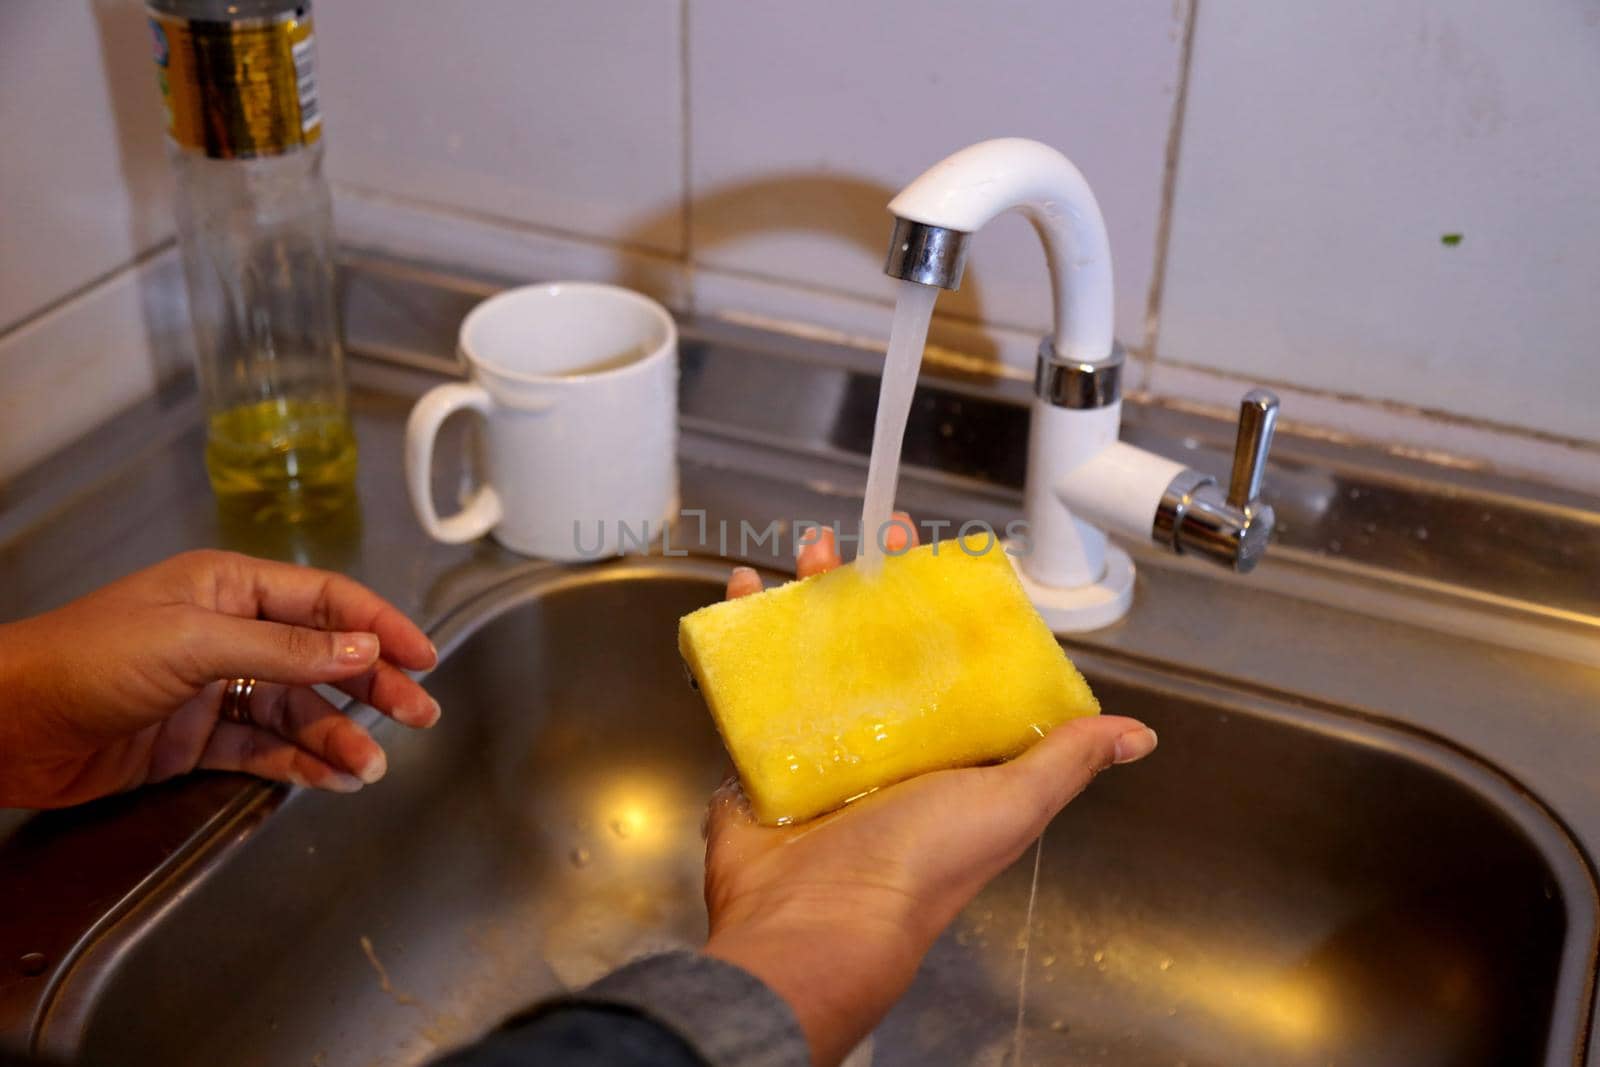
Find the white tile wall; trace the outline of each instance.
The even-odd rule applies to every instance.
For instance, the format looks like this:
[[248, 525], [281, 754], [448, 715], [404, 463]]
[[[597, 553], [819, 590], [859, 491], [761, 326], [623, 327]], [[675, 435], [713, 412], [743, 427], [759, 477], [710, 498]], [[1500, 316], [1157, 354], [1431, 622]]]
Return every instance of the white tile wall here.
[[[1274, 383], [1285, 415], [1281, 425], [1288, 430], [1334, 441], [1378, 443], [1390, 454], [1458, 469], [1520, 475], [1545, 484], [1600, 497], [1600, 447], [1571, 439], [1530, 434], [1514, 426], [1495, 426], [1453, 419], [1422, 417], [1404, 405], [1301, 387], [1291, 383]], [[1252, 379], [1162, 359], [1150, 367], [1146, 382], [1133, 394], [1224, 416], [1236, 412], [1240, 398], [1251, 387]]]
[[0, 483], [70, 442], [116, 412], [150, 394], [176, 364], [189, 359], [187, 309], [153, 297], [154, 293], [171, 290], [179, 275], [176, 250], [169, 249], [132, 269], [121, 271], [5, 335], [0, 350]]
[[[1175, 361], [1521, 426], [1600, 443], [1600, 5], [1569, 0], [1403, 0], [1353, 5], [1332, 0], [1277, 4], [1210, 0], [1200, 5], [1178, 176], [1158, 353]], [[1463, 235], [1455, 248], [1440, 243], [1447, 232]]]
[[171, 233], [169, 185], [163, 147], [159, 103], [142, 6], [134, 0], [7, 0], [0, 4], [0, 332], [164, 240]]
[[340, 240], [349, 246], [495, 278], [530, 281], [560, 279], [609, 282], [641, 291], [674, 308], [688, 305], [688, 268], [678, 257], [531, 228], [506, 225], [503, 221], [420, 209], [416, 204], [343, 186], [335, 186], [335, 224]]
[[[1575, 0], [1396, 0], [1380, 5], [1207, 0], [1198, 9], [1165, 274], [1160, 253], [1164, 167], [1191, 6], [1183, 0], [855, 0], [442, 0], [426, 5], [327, 0], [316, 7], [331, 169], [343, 238], [405, 255], [527, 278], [561, 275], [622, 281], [674, 304], [755, 321], [798, 321], [870, 345], [886, 331], [885, 202], [901, 184], [950, 150], [992, 135], [1031, 135], [1064, 148], [1094, 182], [1110, 227], [1118, 277], [1117, 331], [1126, 343], [1145, 345], [1151, 287], [1163, 285], [1154, 360], [1141, 366], [1134, 385], [1188, 402], [1223, 403], [1252, 378], [1283, 383], [1311, 423], [1591, 486], [1600, 464], [1600, 210], [1600, 7]], [[0, 459], [0, 479], [141, 394], [160, 372], [157, 351], [182, 329], [150, 312], [148, 251], [170, 235], [170, 190], [139, 0], [0, 0]], [[979, 237], [963, 292], [941, 298], [935, 342], [1020, 370], [1049, 317], [1042, 258], [1025, 224], [1004, 218]], [[1419, 416], [1406, 405], [1463, 417], [1463, 422]]]
[[[882, 301], [804, 287], [753, 275], [698, 268], [693, 275], [694, 293], [697, 306], [720, 318], [765, 328], [812, 336], [835, 343], [880, 351], [884, 350], [891, 312]], [[1032, 381], [1040, 335], [1038, 330], [1024, 330], [936, 315], [931, 326], [924, 355], [924, 367], [935, 360], [954, 361], [967, 371]]]
[[[890, 221], [884, 205], [902, 185], [950, 152], [994, 136], [1029, 136], [1057, 146], [1073, 158], [1096, 188], [1109, 227], [1118, 282], [1117, 329], [1124, 342], [1140, 345], [1153, 262], [1165, 149], [1177, 79], [1186, 6], [1167, 0], [1015, 0], [982, 6], [921, 0], [816, 0], [802, 5], [765, 0], [690, 0], [689, 62], [693, 253], [696, 264], [844, 295], [887, 301], [894, 285], [881, 271]], [[1028, 224], [1014, 217], [998, 219], [975, 240], [962, 291], [941, 297], [940, 312], [1039, 331], [1049, 326], [1050, 308], [1042, 254]]]
[[331, 175], [335, 180], [447, 208], [473, 212], [642, 249], [678, 253], [683, 249], [682, 176], [681, 10], [678, 0], [569, 0], [559, 3], [518, 0], [453, 0], [398, 4], [390, 0], [334, 0], [314, 7]]

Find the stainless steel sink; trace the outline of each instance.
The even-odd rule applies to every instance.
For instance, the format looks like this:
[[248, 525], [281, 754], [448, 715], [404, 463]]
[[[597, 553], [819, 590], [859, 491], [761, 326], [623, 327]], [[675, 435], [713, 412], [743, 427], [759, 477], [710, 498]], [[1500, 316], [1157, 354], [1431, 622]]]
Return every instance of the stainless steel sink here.
[[[427, 735], [379, 727], [392, 759], [387, 781], [351, 799], [257, 787], [162, 876], [100, 925], [57, 981], [34, 1036], [41, 1051], [107, 1064], [412, 1064], [475, 1035], [541, 994], [586, 981], [640, 952], [698, 942], [703, 935], [701, 812], [726, 770], [725, 756], [698, 697], [685, 686], [674, 639], [677, 616], [718, 596], [725, 563], [660, 558], [577, 571], [534, 565], [455, 612], [437, 633], [446, 659], [430, 682], [447, 716]], [[1524, 791], [1466, 753], [1363, 713], [1305, 704], [1101, 651], [1072, 650], [1108, 708], [1146, 718], [1163, 738], [1149, 762], [1105, 775], [1047, 831], [1028, 957], [1022, 1060], [1037, 1063], [1467, 1065], [1575, 1062], [1589, 1009], [1589, 932], [1597, 903], [1585, 863], [1559, 825]], [[1012, 1050], [1032, 853], [988, 889], [938, 943], [911, 992], [874, 1035], [874, 1064], [996, 1064]]]

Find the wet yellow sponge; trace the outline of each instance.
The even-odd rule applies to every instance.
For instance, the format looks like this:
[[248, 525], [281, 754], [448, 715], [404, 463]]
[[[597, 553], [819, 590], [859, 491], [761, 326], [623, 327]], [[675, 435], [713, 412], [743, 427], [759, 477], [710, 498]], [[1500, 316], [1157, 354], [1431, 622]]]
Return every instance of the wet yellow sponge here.
[[851, 566], [692, 612], [680, 621], [679, 648], [707, 702], [759, 820], [767, 824], [805, 820], [882, 786], [930, 771], [1016, 756], [1062, 720], [1099, 713], [1097, 700], [1029, 602], [1004, 552], [982, 535], [962, 544], [949, 540], [884, 560], [880, 574], [868, 577]]

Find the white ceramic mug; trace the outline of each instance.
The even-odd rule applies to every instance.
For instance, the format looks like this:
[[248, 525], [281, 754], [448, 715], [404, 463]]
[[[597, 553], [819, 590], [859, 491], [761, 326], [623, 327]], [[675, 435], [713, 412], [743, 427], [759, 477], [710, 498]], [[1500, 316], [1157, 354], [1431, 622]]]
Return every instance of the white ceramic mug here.
[[[406, 431], [406, 478], [416, 517], [429, 535], [445, 543], [464, 543], [487, 533], [515, 552], [561, 560], [591, 559], [617, 553], [623, 525], [634, 539], [646, 523], [653, 538], [678, 508], [676, 448], [677, 332], [670, 314], [653, 300], [627, 289], [601, 284], [564, 282], [514, 288], [486, 300], [466, 315], [459, 332], [459, 351], [470, 369], [471, 381], [435, 387], [414, 406]], [[484, 421], [487, 475], [454, 515], [439, 517], [432, 499], [431, 470], [437, 432], [448, 416], [465, 408], [478, 413]]]

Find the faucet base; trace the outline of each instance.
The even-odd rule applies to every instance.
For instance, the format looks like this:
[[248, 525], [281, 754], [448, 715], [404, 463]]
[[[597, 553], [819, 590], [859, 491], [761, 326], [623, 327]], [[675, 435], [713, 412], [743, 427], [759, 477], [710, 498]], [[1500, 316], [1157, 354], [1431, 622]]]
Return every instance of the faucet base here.
[[1020, 565], [1020, 556], [1011, 556], [1012, 562], [1029, 598], [1054, 634], [1064, 634], [1096, 630], [1114, 623], [1126, 614], [1132, 603], [1135, 573], [1133, 562], [1125, 551], [1109, 543], [1105, 551], [1105, 573], [1098, 582], [1081, 587], [1067, 588], [1043, 585], [1030, 578]]

